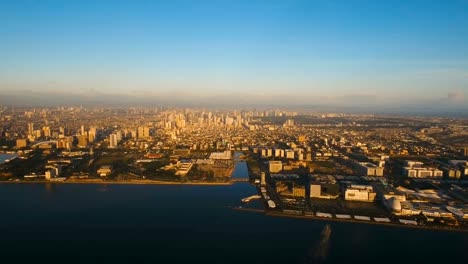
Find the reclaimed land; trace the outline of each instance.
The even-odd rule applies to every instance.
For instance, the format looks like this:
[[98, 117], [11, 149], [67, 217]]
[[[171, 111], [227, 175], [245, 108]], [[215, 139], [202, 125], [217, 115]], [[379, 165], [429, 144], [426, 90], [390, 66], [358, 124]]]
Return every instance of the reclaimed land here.
[[315, 220], [327, 222], [342, 222], [362, 224], [366, 224], [386, 226], [391, 227], [420, 229], [429, 230], [445, 231], [456, 232], [461, 232], [468, 233], [468, 229], [466, 229], [455, 227], [432, 226], [412, 225], [408, 225], [392, 222], [391, 223], [370, 221], [365, 221], [353, 219], [347, 219], [329, 218], [319, 217], [311, 215], [302, 215], [288, 214], [281, 212], [262, 210], [264, 209], [242, 208], [233, 208], [234, 210], [241, 211], [250, 212], [263, 213], [268, 216], [279, 217], [300, 219]]

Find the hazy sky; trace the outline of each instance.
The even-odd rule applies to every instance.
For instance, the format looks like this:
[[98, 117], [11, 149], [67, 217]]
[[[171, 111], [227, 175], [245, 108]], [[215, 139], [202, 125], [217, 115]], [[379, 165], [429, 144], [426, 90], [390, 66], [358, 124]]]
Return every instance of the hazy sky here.
[[275, 101], [285, 98], [289, 100], [335, 102], [351, 99], [386, 103], [417, 102], [422, 104], [443, 100], [466, 106], [468, 99], [468, 0], [379, 1], [325, 0], [206, 1], [198, 0], [142, 1], [68, 0], [46, 1], [0, 0], [0, 92], [18, 91], [131, 94], [137, 96], [162, 95], [203, 97], [244, 94], [253, 98]]

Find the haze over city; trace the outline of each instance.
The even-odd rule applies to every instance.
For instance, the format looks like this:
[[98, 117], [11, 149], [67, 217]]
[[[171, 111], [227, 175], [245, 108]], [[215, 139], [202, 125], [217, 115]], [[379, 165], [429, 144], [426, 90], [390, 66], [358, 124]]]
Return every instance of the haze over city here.
[[0, 245], [3, 263], [49, 263], [69, 260], [120, 263], [199, 263], [248, 264], [387, 263], [461, 263], [467, 257], [468, 234], [468, 0], [0, 0]]
[[37, 104], [60, 104], [59, 97], [65, 103], [163, 103], [185, 105], [268, 105], [322, 107], [339, 107], [361, 111], [386, 111], [445, 112], [461, 114], [467, 111], [468, 68], [468, 1], [449, 1], [163, 1], [41, 1], [3, 1], [0, 52], [0, 103]]

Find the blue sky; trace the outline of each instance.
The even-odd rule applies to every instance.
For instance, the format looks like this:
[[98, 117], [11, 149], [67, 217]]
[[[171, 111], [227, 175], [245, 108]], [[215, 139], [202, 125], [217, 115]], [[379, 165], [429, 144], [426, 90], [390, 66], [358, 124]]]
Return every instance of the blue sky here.
[[459, 104], [466, 104], [468, 93], [468, 0], [438, 1], [345, 1], [324, 0], [320, 1], [266, 1], [188, 1], [118, 1], [94, 1], [0, 0], [0, 91], [33, 91], [87, 93], [94, 92], [142, 95], [172, 96], [182, 93], [202, 97], [244, 94], [261, 97], [274, 101], [286, 97], [290, 100], [340, 102], [349, 98], [360, 98], [380, 102], [403, 102], [417, 100], [420, 104], [449, 99]]

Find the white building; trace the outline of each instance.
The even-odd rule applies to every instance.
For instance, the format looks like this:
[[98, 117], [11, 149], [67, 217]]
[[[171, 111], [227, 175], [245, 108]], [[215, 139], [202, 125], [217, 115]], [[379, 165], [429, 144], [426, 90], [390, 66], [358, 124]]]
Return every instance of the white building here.
[[410, 161], [406, 161], [407, 166], [403, 168], [403, 174], [408, 177], [413, 178], [418, 178], [439, 177], [443, 177], [443, 171], [436, 168], [433, 168], [423, 167], [424, 164], [421, 162]]
[[384, 168], [368, 162], [359, 162], [358, 165], [358, 169], [361, 175], [366, 176], [383, 176], [384, 170]]
[[373, 187], [369, 185], [351, 185], [346, 188], [345, 193], [345, 200], [353, 201], [372, 202], [375, 200], [376, 194], [373, 190]]
[[209, 158], [212, 159], [223, 160], [227, 160], [231, 159], [232, 155], [231, 151], [229, 150], [227, 150], [223, 152], [215, 152], [211, 153]]

